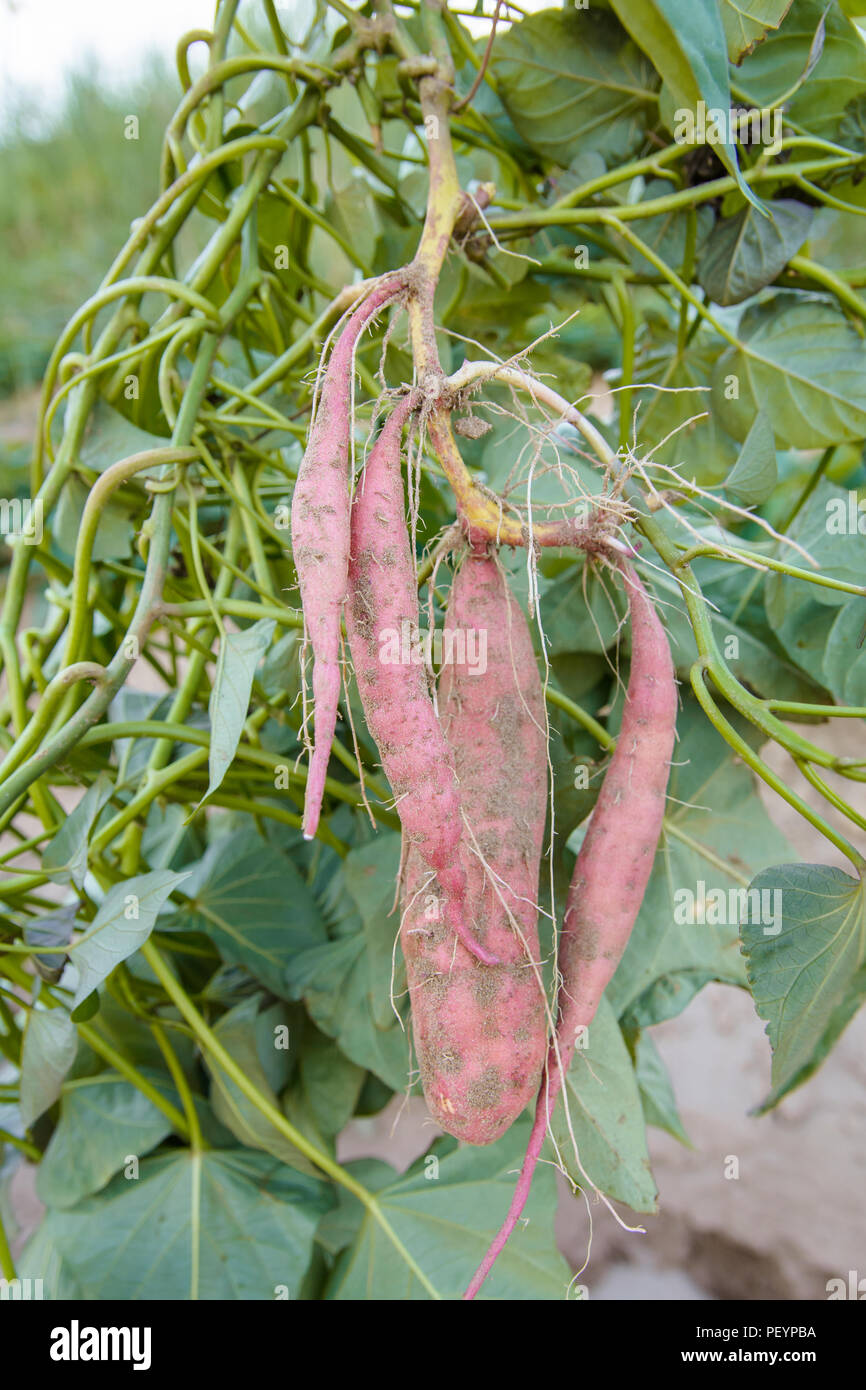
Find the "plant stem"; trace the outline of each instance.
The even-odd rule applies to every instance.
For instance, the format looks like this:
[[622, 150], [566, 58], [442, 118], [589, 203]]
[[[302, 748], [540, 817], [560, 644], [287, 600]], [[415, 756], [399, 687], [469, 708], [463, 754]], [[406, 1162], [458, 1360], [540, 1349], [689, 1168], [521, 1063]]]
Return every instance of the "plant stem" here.
[[1, 1211], [0, 1212], [0, 1270], [4, 1279], [11, 1281], [16, 1278], [15, 1267]]
[[166, 964], [151, 940], [141, 948], [141, 952], [168, 995], [191, 1027], [200, 1044], [259, 1112], [315, 1166], [358, 1199], [376, 1222], [431, 1298], [438, 1300], [440, 1295], [397, 1236], [373, 1195], [334, 1160], [314, 1145], [250, 1082], [246, 1074], [208, 1026]]

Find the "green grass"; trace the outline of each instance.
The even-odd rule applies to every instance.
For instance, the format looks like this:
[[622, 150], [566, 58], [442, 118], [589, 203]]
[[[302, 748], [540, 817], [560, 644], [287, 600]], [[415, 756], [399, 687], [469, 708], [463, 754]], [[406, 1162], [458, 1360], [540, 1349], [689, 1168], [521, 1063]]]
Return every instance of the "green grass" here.
[[[179, 96], [178, 79], [152, 61], [138, 82], [124, 89], [103, 82], [98, 74], [79, 71], [69, 79], [61, 110], [48, 129], [37, 133], [39, 112], [31, 101], [15, 110], [0, 143], [0, 397], [11, 394], [39, 380], [58, 331], [97, 284], [128, 233], [130, 222], [148, 208], [158, 190], [159, 155], [164, 129]], [[126, 139], [126, 117], [138, 118], [138, 139]]]

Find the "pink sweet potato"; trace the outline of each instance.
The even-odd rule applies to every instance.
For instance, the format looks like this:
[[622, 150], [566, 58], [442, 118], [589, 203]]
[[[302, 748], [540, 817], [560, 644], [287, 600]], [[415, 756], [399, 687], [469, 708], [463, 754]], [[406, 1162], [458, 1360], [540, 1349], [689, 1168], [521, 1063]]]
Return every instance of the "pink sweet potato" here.
[[[537, 893], [547, 799], [547, 764], [544, 697], [526, 621], [495, 559], [468, 554], [453, 582], [445, 625], [444, 658], [450, 649], [455, 659], [444, 667], [440, 685], [440, 719], [454, 756], [466, 826], [462, 845], [473, 933], [500, 958], [500, 965], [483, 967], [460, 945], [456, 947], [425, 881], [423, 866], [415, 853], [407, 862], [401, 937], [409, 981], [415, 1047], [427, 1105], [440, 1126], [463, 1141], [480, 1145], [495, 1141], [523, 1111], [536, 1092], [546, 1050], [546, 1019], [538, 964]], [[463, 659], [472, 644], [473, 660]]]
[[400, 458], [401, 431], [412, 401], [408, 397], [391, 413], [370, 453], [352, 505], [349, 598], [346, 608], [346, 625], [355, 674], [368, 728], [379, 750], [382, 766], [390, 783], [403, 832], [406, 854], [414, 848], [444, 893], [446, 918], [453, 932], [479, 960], [492, 964], [496, 958], [475, 940], [466, 922], [466, 876], [458, 853], [462, 827], [459, 798], [453, 760], [433, 706], [423, 665], [413, 660], [402, 639], [406, 632], [417, 633], [419, 615], [416, 580], [407, 527]]
[[580, 1031], [590, 1025], [602, 995], [624, 951], [644, 897], [660, 835], [675, 732], [677, 696], [672, 660], [665, 631], [637, 575], [627, 572], [633, 654], [620, 734], [572, 874], [559, 950], [560, 983], [556, 1039], [549, 1050], [527, 1152], [508, 1216], [463, 1297], [472, 1300], [495, 1262], [523, 1210], [554, 1107]]
[[320, 399], [294, 489], [291, 516], [292, 545], [305, 620], [313, 651], [314, 742], [305, 796], [304, 837], [311, 840], [317, 830], [330, 751], [334, 735], [341, 684], [339, 657], [341, 612], [346, 598], [350, 535], [350, 497], [349, 454], [354, 351], [359, 335], [377, 312], [394, 300], [403, 287], [403, 277], [393, 275], [379, 282], [351, 314], [334, 347], [322, 383]]

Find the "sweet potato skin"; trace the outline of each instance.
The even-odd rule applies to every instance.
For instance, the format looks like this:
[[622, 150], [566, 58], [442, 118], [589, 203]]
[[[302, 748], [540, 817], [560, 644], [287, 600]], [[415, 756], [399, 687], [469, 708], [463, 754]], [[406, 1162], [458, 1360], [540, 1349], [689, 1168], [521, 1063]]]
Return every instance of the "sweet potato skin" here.
[[602, 995], [621, 958], [643, 901], [662, 828], [678, 704], [674, 669], [666, 633], [637, 574], [629, 568], [625, 574], [629, 596], [632, 639], [631, 667], [620, 734], [572, 874], [559, 947], [560, 984], [556, 1036], [550, 1047], [538, 1095], [532, 1132], [508, 1216], [464, 1294], [464, 1300], [473, 1300], [520, 1217], [579, 1032], [591, 1024]]
[[589, 1025], [627, 945], [647, 887], [663, 822], [678, 703], [677, 690], [669, 644], [662, 624], [636, 573], [628, 572], [632, 650], [631, 669], [619, 737], [573, 871], [564, 918], [559, 955], [560, 970], [568, 991], [563, 991], [560, 1026], [564, 1042], [573, 1044], [578, 1031]]
[[478, 959], [491, 964], [496, 958], [472, 937], [465, 918], [466, 877], [459, 853], [462, 824], [457, 780], [451, 753], [434, 709], [424, 666], [392, 652], [405, 630], [417, 632], [419, 616], [416, 581], [406, 522], [400, 459], [401, 428], [411, 405], [408, 397], [390, 415], [371, 451], [357, 489], [351, 516], [351, 551], [346, 625], [358, 688], [370, 732], [377, 745], [384, 770], [391, 785], [403, 832], [406, 855], [414, 849], [444, 894], [444, 916], [452, 931]]
[[459, 660], [443, 667], [439, 698], [440, 719], [454, 757], [465, 824], [461, 850], [467, 878], [467, 902], [473, 934], [500, 959], [497, 966], [480, 966], [447, 932], [435, 893], [424, 885], [423, 867], [415, 854], [407, 862], [401, 937], [410, 987], [414, 1043], [427, 1105], [440, 1126], [466, 1143], [491, 1144], [509, 1128], [535, 1095], [546, 1050], [546, 1021], [538, 963], [537, 897], [547, 798], [547, 764], [544, 698], [527, 624], [495, 559], [469, 552], [454, 579], [445, 622], [445, 653], [450, 637], [473, 632], [486, 640], [486, 670]]
[[336, 343], [323, 378], [320, 398], [294, 489], [291, 514], [293, 552], [305, 621], [313, 652], [314, 739], [305, 797], [303, 833], [306, 839], [313, 838], [317, 830], [330, 751], [334, 735], [341, 686], [340, 655], [340, 621], [347, 590], [350, 535], [350, 489], [349, 466], [353, 356], [359, 336], [370, 320], [399, 294], [404, 281], [394, 275], [378, 283], [349, 318]]

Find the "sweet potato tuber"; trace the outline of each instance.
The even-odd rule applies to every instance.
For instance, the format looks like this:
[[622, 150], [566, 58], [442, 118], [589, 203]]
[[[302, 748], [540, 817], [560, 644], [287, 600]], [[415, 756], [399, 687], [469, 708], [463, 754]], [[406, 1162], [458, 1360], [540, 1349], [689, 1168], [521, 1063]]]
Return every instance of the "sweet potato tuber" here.
[[636, 573], [628, 571], [632, 645], [631, 667], [620, 734], [573, 871], [559, 949], [560, 983], [556, 1037], [549, 1050], [528, 1148], [509, 1213], [463, 1297], [473, 1299], [518, 1221], [526, 1200], [551, 1116], [580, 1031], [591, 1023], [601, 997], [625, 949], [645, 893], [661, 831], [675, 730], [677, 697], [673, 666], [665, 631]]
[[441, 723], [454, 755], [465, 822], [462, 851], [473, 930], [502, 964], [483, 968], [452, 939], [439, 913], [436, 895], [424, 886], [423, 866], [415, 853], [407, 862], [401, 937], [410, 986], [414, 1040], [425, 1094], [432, 1115], [446, 1131], [471, 1144], [487, 1144], [497, 1139], [527, 1106], [536, 1090], [546, 1050], [545, 1008], [538, 964], [537, 893], [547, 799], [545, 713], [543, 693], [527, 624], [495, 559], [469, 553], [454, 579], [445, 623], [444, 652], [457, 658], [443, 668], [439, 701]]
[[405, 631], [417, 632], [419, 615], [416, 582], [407, 529], [400, 459], [401, 430], [411, 404], [408, 397], [391, 413], [370, 453], [351, 509], [351, 552], [346, 624], [357, 683], [368, 727], [378, 747], [383, 768], [393, 790], [407, 854], [414, 848], [427, 868], [434, 873], [445, 898], [445, 915], [450, 927], [471, 953], [489, 965], [497, 958], [475, 941], [466, 923], [466, 876], [458, 853], [462, 827], [457, 783], [451, 753], [434, 710], [424, 666], [391, 649]]
[[354, 350], [359, 336], [374, 315], [396, 298], [404, 284], [400, 275], [381, 280], [351, 314], [336, 343], [323, 378], [320, 398], [294, 489], [291, 516], [292, 545], [305, 620], [313, 651], [314, 740], [305, 797], [304, 837], [312, 839], [317, 830], [330, 751], [334, 734], [341, 684], [339, 659], [341, 614], [347, 591], [350, 525], [349, 451]]

